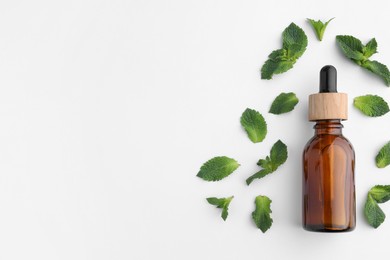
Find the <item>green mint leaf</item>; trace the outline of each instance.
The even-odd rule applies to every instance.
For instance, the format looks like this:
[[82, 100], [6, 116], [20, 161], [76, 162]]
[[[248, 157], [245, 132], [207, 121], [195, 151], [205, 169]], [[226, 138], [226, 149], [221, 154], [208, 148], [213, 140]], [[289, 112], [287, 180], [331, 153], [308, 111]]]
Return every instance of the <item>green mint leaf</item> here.
[[268, 60], [267, 60], [261, 69], [261, 77], [262, 79], [266, 79], [268, 80], [273, 78], [271, 77], [275, 74], [280, 74], [287, 71], [292, 68], [295, 62], [289, 61], [290, 60], [282, 61], [275, 61], [271, 59], [270, 59]]
[[243, 113], [241, 117], [241, 124], [247, 133], [249, 138], [253, 143], [257, 143], [263, 141], [266, 136], [267, 132], [267, 125], [265, 121], [263, 116], [258, 112], [252, 109], [247, 108]]
[[280, 74], [285, 72], [292, 68], [298, 58], [305, 52], [307, 45], [307, 37], [302, 29], [293, 23], [292, 23], [282, 32], [283, 44], [283, 48], [274, 51], [268, 56], [268, 60], [264, 64], [261, 69], [261, 78], [266, 80], [272, 79], [272, 76], [276, 74]]
[[363, 54], [363, 45], [360, 40], [352, 36], [343, 35], [339, 35], [335, 37], [338, 45], [341, 49], [345, 56], [353, 60], [358, 61], [363, 61], [365, 58]]
[[306, 35], [302, 29], [292, 22], [283, 32], [282, 34], [283, 42], [283, 49], [286, 49], [288, 52], [288, 57], [294, 59], [294, 60], [299, 58], [305, 52], [308, 42], [307, 36]]
[[287, 60], [287, 50], [283, 49], [279, 49], [274, 51], [268, 56], [270, 60], [277, 62], [279, 61], [283, 61]]
[[373, 55], [373, 54], [377, 53], [377, 43], [375, 38], [372, 38], [363, 48], [363, 54], [367, 59]]
[[199, 172], [198, 172], [197, 176], [207, 181], [218, 181], [228, 176], [237, 169], [240, 165], [237, 161], [231, 158], [224, 156], [220, 156], [222, 157], [215, 157], [209, 160], [202, 165]]
[[383, 168], [389, 165], [390, 163], [390, 142], [389, 142], [381, 148], [377, 155], [375, 159], [376, 163], [376, 166], [379, 168]]
[[375, 228], [379, 227], [384, 221], [385, 219], [385, 215], [384, 213], [378, 205], [370, 193], [368, 193], [367, 198], [364, 209], [364, 213], [367, 220], [370, 225]]
[[267, 175], [271, 173], [268, 169], [263, 169], [261, 170], [248, 178], [246, 180], [247, 185], [250, 185], [251, 184], [253, 180], [262, 178]]
[[270, 152], [270, 156], [268, 156], [264, 159], [260, 159], [257, 164], [263, 168], [263, 169], [259, 171], [251, 176], [246, 180], [247, 185], [250, 185], [253, 181], [253, 180], [262, 178], [269, 174], [270, 174], [277, 170], [277, 168], [281, 165], [286, 161], [288, 156], [287, 147], [282, 141], [278, 140], [272, 147]]
[[275, 114], [279, 114], [286, 113], [292, 111], [299, 101], [295, 94], [296, 93], [289, 92], [291, 93], [282, 93], [276, 97], [271, 106], [269, 113]]
[[266, 196], [262, 196], [260, 195], [256, 197], [255, 202], [255, 209], [252, 213], [252, 217], [257, 227], [264, 233], [272, 226], [273, 221], [270, 215], [271, 211], [272, 213], [270, 206], [272, 201]]
[[273, 146], [271, 149], [270, 156], [271, 162], [273, 167], [272, 168], [273, 172], [274, 171], [280, 166], [286, 162], [288, 155], [287, 146], [280, 140], [278, 140]]
[[387, 86], [390, 86], [390, 73], [386, 65], [383, 64], [377, 61], [373, 61], [367, 60], [360, 65], [378, 76], [382, 78]]
[[223, 204], [225, 200], [225, 198], [218, 198], [214, 197], [210, 197], [205, 200], [207, 200], [209, 204], [214, 205], [218, 206], [216, 207], [218, 208], [222, 208]]
[[316, 21], [308, 18], [309, 19], [307, 19], [312, 26], [315, 31], [317, 37], [319, 41], [322, 41], [323, 37], [325, 31], [327, 26], [334, 18], [332, 18], [326, 22], [324, 23], [321, 21], [320, 20]]
[[388, 201], [389, 199], [390, 201], [390, 185], [376, 185], [368, 192], [377, 203], [383, 203]]
[[336, 40], [344, 55], [352, 60], [357, 64], [362, 67], [370, 71], [380, 77], [384, 80], [386, 85], [390, 87], [390, 72], [387, 66], [377, 61], [368, 60], [373, 54], [377, 52], [377, 43], [374, 37], [364, 46], [360, 40], [352, 36], [345, 36], [337, 35]]
[[258, 165], [262, 167], [262, 168], [266, 168], [267, 170], [267, 168], [272, 169], [270, 168], [271, 164], [270, 166], [271, 162], [269, 156], [265, 156], [267, 157], [264, 159], [259, 159], [258, 163], [256, 164]]
[[389, 107], [387, 103], [382, 97], [375, 95], [366, 95], [364, 96], [360, 96], [355, 98], [354, 101], [354, 106], [358, 109], [364, 114], [371, 117], [378, 117], [383, 115], [389, 112]]
[[220, 198], [212, 197], [205, 199], [207, 200], [209, 204], [218, 206], [216, 207], [218, 208], [222, 208], [221, 218], [225, 221], [228, 216], [228, 208], [230, 204], [230, 203], [234, 197], [235, 196], [231, 196], [231, 197], [224, 198]]

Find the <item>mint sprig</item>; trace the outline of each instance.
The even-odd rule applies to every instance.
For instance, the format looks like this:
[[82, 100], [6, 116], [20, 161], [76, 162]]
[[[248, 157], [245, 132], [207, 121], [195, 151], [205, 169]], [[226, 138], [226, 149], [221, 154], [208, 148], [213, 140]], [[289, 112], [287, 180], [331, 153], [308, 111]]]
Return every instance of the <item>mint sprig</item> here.
[[339, 35], [335, 37], [338, 45], [345, 56], [353, 61], [360, 66], [370, 71], [376, 75], [382, 78], [387, 86], [390, 86], [390, 72], [386, 65], [374, 60], [368, 60], [373, 54], [377, 53], [377, 43], [375, 38], [371, 39], [366, 45], [363, 45], [361, 41], [353, 36], [343, 35]]
[[260, 159], [257, 164], [261, 167], [264, 168], [259, 171], [251, 176], [246, 180], [247, 185], [250, 185], [253, 181], [253, 180], [262, 178], [271, 173], [272, 173], [278, 169], [278, 167], [282, 165], [287, 159], [288, 155], [287, 146], [280, 140], [278, 140], [272, 147], [270, 152], [270, 156], [268, 156], [264, 159]]
[[293, 67], [299, 57], [301, 57], [305, 51], [308, 43], [307, 37], [303, 30], [295, 24], [291, 23], [282, 33], [283, 43], [282, 49], [275, 50], [268, 56], [268, 60], [264, 64], [261, 69], [261, 78], [266, 80], [272, 79], [273, 74], [280, 74], [287, 71]]
[[387, 103], [382, 97], [375, 95], [364, 95], [366, 96], [361, 96], [354, 98], [354, 103], [353, 101], [354, 106], [358, 109], [364, 114], [371, 117], [378, 117], [383, 115], [389, 112], [389, 107]]
[[221, 218], [225, 221], [228, 216], [228, 208], [230, 204], [230, 203], [234, 197], [235, 196], [230, 196], [232, 197], [222, 198], [210, 197], [205, 200], [207, 200], [209, 204], [217, 206], [217, 208], [222, 208]]
[[270, 215], [272, 211], [270, 206], [272, 201], [266, 196], [265, 196], [260, 195], [255, 198], [255, 209], [252, 213], [252, 218], [258, 228], [264, 233], [272, 226], [273, 220]]
[[237, 169], [240, 165], [237, 161], [231, 158], [225, 156], [221, 156], [219, 157], [215, 157], [209, 160], [202, 165], [199, 172], [198, 171], [197, 177], [199, 177], [206, 181], [218, 181], [228, 176]]
[[387, 202], [390, 198], [390, 185], [376, 185], [368, 192], [366, 201], [364, 209], [364, 214], [366, 218], [366, 219], [371, 226], [375, 228], [379, 227], [384, 221], [386, 216], [385, 215], [385, 214], [379, 206], [378, 203], [382, 203]]
[[307, 18], [309, 19], [307, 19], [312, 26], [315, 31], [317, 37], [319, 41], [322, 41], [325, 30], [328, 25], [334, 18], [332, 18], [326, 22], [324, 24], [323, 22], [319, 20], [316, 21], [312, 19]]

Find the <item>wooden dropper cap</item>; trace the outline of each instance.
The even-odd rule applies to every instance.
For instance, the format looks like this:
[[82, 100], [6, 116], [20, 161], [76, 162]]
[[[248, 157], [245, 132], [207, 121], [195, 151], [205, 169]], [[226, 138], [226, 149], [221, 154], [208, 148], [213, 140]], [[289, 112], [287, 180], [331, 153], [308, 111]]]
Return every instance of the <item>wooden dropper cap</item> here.
[[332, 65], [327, 65], [322, 68], [320, 72], [320, 86], [318, 94], [313, 94], [309, 96], [309, 121], [326, 120], [335, 119], [348, 120], [348, 97], [346, 93], [337, 93], [337, 70]]

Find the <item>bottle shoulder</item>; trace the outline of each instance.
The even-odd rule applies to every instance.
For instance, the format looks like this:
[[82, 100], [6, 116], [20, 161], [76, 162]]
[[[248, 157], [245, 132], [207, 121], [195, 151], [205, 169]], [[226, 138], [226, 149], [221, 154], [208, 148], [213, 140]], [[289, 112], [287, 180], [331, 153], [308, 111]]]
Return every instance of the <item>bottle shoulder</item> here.
[[352, 152], [354, 155], [354, 149], [351, 143], [345, 136], [341, 135], [315, 135], [308, 141], [305, 147], [304, 151], [306, 152], [312, 149], [316, 150], [317, 149], [322, 149], [323, 147], [332, 146], [338, 146], [342, 148], [343, 148], [343, 150]]

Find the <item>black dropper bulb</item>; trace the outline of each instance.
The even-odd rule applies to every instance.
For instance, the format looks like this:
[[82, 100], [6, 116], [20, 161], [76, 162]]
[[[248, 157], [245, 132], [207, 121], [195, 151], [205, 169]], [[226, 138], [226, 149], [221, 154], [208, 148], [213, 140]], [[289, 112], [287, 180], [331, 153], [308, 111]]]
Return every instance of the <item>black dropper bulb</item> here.
[[322, 93], [337, 93], [337, 72], [336, 68], [331, 65], [326, 65], [321, 69], [320, 74], [320, 83], [319, 92]]

